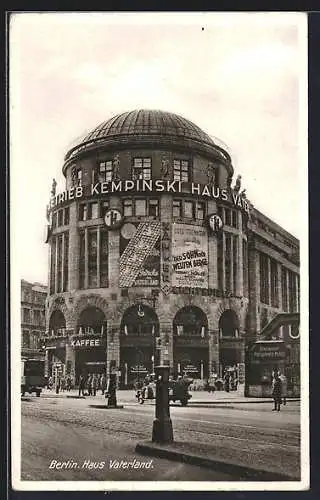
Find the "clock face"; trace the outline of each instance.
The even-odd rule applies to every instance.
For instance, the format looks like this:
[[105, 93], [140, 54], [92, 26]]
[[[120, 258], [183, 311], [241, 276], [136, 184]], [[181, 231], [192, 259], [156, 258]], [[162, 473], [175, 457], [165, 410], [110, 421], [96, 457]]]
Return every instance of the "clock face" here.
[[209, 216], [209, 225], [211, 229], [215, 232], [216, 232], [222, 229], [223, 225], [223, 222], [220, 216], [216, 214], [211, 214], [213, 215]]
[[109, 209], [106, 213], [104, 217], [104, 221], [106, 226], [110, 229], [114, 229], [118, 228], [122, 224], [123, 218], [122, 214], [119, 210], [115, 209]]

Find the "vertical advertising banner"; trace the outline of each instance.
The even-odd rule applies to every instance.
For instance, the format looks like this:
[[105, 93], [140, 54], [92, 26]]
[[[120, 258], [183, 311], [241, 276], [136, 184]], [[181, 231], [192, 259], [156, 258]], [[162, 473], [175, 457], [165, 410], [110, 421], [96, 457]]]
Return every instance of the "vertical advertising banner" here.
[[208, 288], [208, 236], [206, 228], [198, 226], [184, 224], [174, 223], [172, 227], [172, 286], [180, 287], [203, 288]]
[[124, 224], [121, 230], [120, 237], [120, 270], [119, 287], [146, 286], [159, 286], [160, 280], [160, 222], [155, 221], [137, 224], [129, 223]]

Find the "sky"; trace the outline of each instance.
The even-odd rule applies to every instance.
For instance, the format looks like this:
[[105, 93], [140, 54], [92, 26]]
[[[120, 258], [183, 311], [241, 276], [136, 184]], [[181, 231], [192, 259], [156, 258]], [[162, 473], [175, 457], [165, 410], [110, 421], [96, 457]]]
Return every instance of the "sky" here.
[[14, 262], [21, 278], [46, 284], [48, 272], [48, 245], [44, 244], [46, 206], [49, 200], [52, 178], [57, 180], [57, 192], [64, 191], [63, 160], [65, 154], [78, 138], [117, 113], [143, 108], [160, 109], [179, 114], [192, 121], [211, 136], [222, 141], [231, 155], [236, 177], [240, 174], [249, 199], [255, 207], [297, 237], [302, 238], [306, 226], [307, 164], [307, 122], [306, 118], [307, 60], [306, 14], [270, 13], [162, 13], [20, 13], [11, 15], [9, 34], [10, 199], [11, 231], [11, 245], [14, 250]]

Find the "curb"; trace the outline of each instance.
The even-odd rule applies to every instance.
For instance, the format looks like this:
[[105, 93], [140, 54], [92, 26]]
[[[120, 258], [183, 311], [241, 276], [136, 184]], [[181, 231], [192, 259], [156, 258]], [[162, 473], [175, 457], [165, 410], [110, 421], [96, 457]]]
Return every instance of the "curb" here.
[[86, 397], [84, 396], [68, 395], [66, 395], [66, 398], [73, 399], [86, 399]]
[[[202, 404], [209, 405], [224, 405], [245, 404], [249, 404], [260, 403], [258, 404], [266, 403], [270, 404], [273, 403], [273, 399], [271, 398], [268, 400], [253, 400], [255, 401], [249, 400], [240, 401], [235, 400], [207, 401], [202, 400], [196, 401], [190, 401], [188, 402], [188, 406], [199, 405], [199, 404], [204, 405]], [[287, 399], [287, 403], [294, 402], [299, 402], [302, 400], [299, 398], [295, 398], [297, 399], [291, 398], [293, 399]]]
[[102, 405], [89, 405], [89, 407], [94, 408], [102, 409], [106, 410], [113, 409], [122, 409], [123, 407], [123, 405], [112, 406]]
[[203, 456], [166, 448], [152, 443], [138, 443], [135, 448], [135, 451], [140, 454], [150, 456], [167, 459], [193, 465], [216, 470], [225, 473], [234, 475], [240, 480], [271, 481], [295, 481], [300, 479], [293, 476], [262, 470], [222, 461], [218, 459], [207, 458]]

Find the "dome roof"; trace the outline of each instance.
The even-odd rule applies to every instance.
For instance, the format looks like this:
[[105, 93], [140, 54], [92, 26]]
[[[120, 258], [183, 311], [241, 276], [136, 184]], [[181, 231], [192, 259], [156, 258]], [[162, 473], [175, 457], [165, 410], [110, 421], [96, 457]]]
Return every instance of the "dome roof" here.
[[145, 109], [126, 112], [119, 114], [100, 124], [93, 130], [80, 139], [69, 151], [65, 157], [65, 162], [82, 152], [94, 149], [103, 144], [117, 144], [127, 142], [139, 142], [146, 138], [156, 140], [160, 142], [168, 141], [171, 143], [177, 142], [182, 143], [190, 142], [205, 146], [216, 153], [220, 150], [220, 154], [223, 154], [225, 160], [230, 160], [229, 155], [214, 142], [212, 138], [191, 121], [179, 115], [172, 113], [159, 110], [152, 110]]

